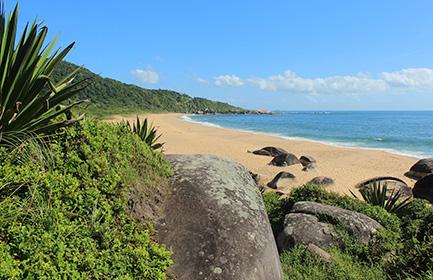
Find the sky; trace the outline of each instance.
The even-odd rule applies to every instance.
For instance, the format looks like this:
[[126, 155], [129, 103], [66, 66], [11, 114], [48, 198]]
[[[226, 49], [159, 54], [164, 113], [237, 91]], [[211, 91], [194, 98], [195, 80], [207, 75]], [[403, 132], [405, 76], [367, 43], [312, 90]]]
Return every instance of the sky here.
[[[165, 0], [85, 1], [23, 0], [19, 2], [21, 27], [36, 17], [48, 26], [51, 38], [59, 34], [58, 47], [64, 47], [74, 40], [76, 45], [66, 60], [85, 67], [103, 76], [149, 88], [171, 89], [191, 95], [213, 99], [252, 109], [289, 110], [433, 110], [433, 0], [366, 0], [360, 1], [314, 0], [267, 0], [169, 1]], [[6, 10], [11, 10], [17, 1], [5, 1]]]

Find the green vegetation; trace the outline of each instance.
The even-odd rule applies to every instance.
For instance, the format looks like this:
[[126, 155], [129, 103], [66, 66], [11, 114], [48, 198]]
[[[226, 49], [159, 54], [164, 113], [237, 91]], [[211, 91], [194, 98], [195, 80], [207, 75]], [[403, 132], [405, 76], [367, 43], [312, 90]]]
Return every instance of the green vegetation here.
[[[204, 111], [224, 113], [231, 112], [240, 112], [245, 110], [232, 106], [226, 103], [212, 101], [202, 98], [193, 98], [185, 94], [181, 94], [174, 91], [158, 89], [144, 89], [135, 85], [127, 84], [108, 78], [103, 78], [82, 67], [80, 71], [77, 75], [77, 80], [90, 79], [90, 84], [76, 96], [77, 99], [89, 99], [91, 102], [86, 111], [98, 117], [109, 116], [115, 114], [133, 114], [143, 112], [174, 112], [191, 113], [199, 111]], [[55, 81], [59, 81], [68, 73], [77, 69], [76, 65], [66, 62], [61, 62], [55, 69], [52, 75]]]
[[326, 263], [311, 254], [302, 246], [296, 246], [290, 251], [286, 251], [281, 254], [281, 262], [285, 280], [314, 280], [318, 279], [329, 280], [345, 279], [349, 280], [366, 279], [373, 280], [377, 279], [379, 280], [386, 279], [386, 274], [380, 266], [374, 264], [366, 265], [355, 258], [336, 249], [329, 250], [333, 258], [333, 263]]
[[72, 124], [76, 121], [70, 118], [66, 120], [58, 117], [82, 102], [78, 101], [65, 105], [61, 105], [80, 90], [80, 82], [74, 82], [72, 78], [77, 71], [66, 71], [60, 80], [54, 82], [50, 76], [53, 70], [72, 48], [74, 44], [72, 43], [62, 51], [58, 50], [52, 53], [56, 39], [44, 48], [44, 43], [48, 30], [46, 26], [41, 26], [35, 22], [31, 25], [27, 24], [18, 42], [16, 40], [18, 20], [18, 4], [6, 20], [5, 10], [0, 7], [0, 72], [1, 76], [0, 83], [0, 142], [7, 143], [30, 133], [50, 133], [61, 127]]
[[[151, 194], [163, 191], [167, 185], [167, 178], [171, 172], [168, 164], [159, 153], [155, 153], [136, 135], [124, 126], [85, 121], [61, 131], [45, 142], [36, 139], [23, 143], [12, 150], [5, 148], [0, 148], [0, 243], [0, 279], [118, 279], [164, 279], [166, 269], [171, 262], [169, 252], [151, 239], [152, 231], [147, 222], [134, 220], [128, 212], [127, 203], [130, 190], [139, 187]], [[151, 197], [146, 199], [143, 203], [153, 204]]]
[[383, 225], [385, 229], [380, 231], [377, 237], [367, 245], [363, 245], [356, 242], [345, 229], [337, 224], [336, 229], [345, 245], [339, 249], [332, 249], [329, 253], [335, 258], [333, 263], [325, 263], [313, 256], [302, 246], [298, 246], [281, 254], [283, 269], [286, 279], [433, 279], [433, 208], [427, 201], [414, 199], [408, 207], [403, 207], [399, 211], [392, 213], [380, 206], [370, 204], [354, 198], [327, 191], [320, 187], [313, 185], [306, 185], [293, 190], [288, 198], [282, 200], [274, 193], [263, 193], [264, 201], [275, 236], [282, 230], [285, 215], [289, 212], [293, 204], [298, 201], [312, 201], [359, 212], [371, 217]]
[[[379, 182], [374, 182], [367, 187], [360, 189], [360, 192], [364, 201], [372, 205], [379, 206], [385, 209], [389, 212], [393, 213], [397, 213], [406, 210], [410, 205], [410, 197], [403, 200], [401, 198], [402, 195], [400, 191], [394, 192], [394, 189], [388, 197], [388, 189], [386, 184], [382, 186]], [[359, 198], [352, 192], [351, 193], [355, 198]]]
[[163, 143], [159, 143], [157, 142], [161, 135], [157, 135], [157, 131], [155, 127], [152, 125], [148, 125], [148, 121], [146, 117], [142, 123], [137, 115], [137, 117], [136, 122], [131, 124], [128, 120], [125, 124], [130, 128], [132, 132], [138, 135], [152, 150], [156, 150], [161, 148], [165, 144]]

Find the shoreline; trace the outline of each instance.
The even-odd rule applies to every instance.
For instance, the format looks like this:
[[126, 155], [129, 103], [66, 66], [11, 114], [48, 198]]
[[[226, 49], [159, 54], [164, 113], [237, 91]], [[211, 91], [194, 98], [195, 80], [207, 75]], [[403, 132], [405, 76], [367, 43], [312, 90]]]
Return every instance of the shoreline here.
[[[403, 180], [412, 188], [415, 181], [403, 176], [417, 160], [417, 158], [395, 154], [387, 151], [358, 147], [343, 147], [312, 140], [287, 139], [281, 136], [268, 134], [260, 132], [251, 132], [211, 125], [204, 124], [200, 122], [185, 120], [184, 116], [189, 114], [169, 113], [162, 114], [155, 114], [139, 115], [140, 118], [147, 117], [158, 128], [158, 132], [162, 134], [161, 142], [165, 142], [164, 150], [166, 154], [210, 154], [230, 159], [241, 163], [249, 170], [260, 175], [262, 183], [267, 184], [279, 171], [286, 171], [296, 175], [296, 180], [279, 184], [279, 191], [288, 192], [293, 188], [304, 184], [316, 176], [326, 176], [334, 179], [336, 184], [326, 187], [328, 190], [350, 195], [350, 191], [356, 191], [355, 186], [360, 182], [378, 176], [393, 176]], [[316, 170], [309, 172], [302, 171], [301, 164], [284, 167], [277, 167], [268, 165], [272, 157], [260, 156], [249, 153], [246, 151], [259, 149], [265, 146], [273, 146], [280, 147], [297, 156], [308, 155], [313, 157], [318, 161]], [[135, 117], [113, 116], [110, 120], [116, 122], [123, 120], [135, 121]]]
[[275, 137], [290, 141], [303, 141], [315, 143], [332, 146], [338, 148], [356, 149], [377, 151], [381, 151], [400, 156], [411, 158], [415, 160], [419, 160], [423, 158], [432, 157], [429, 155], [417, 155], [403, 152], [399, 152], [391, 148], [385, 148], [365, 147], [361, 146], [353, 145], [349, 143], [337, 142], [333, 142], [322, 140], [317, 140], [308, 138], [289, 136], [287, 136], [275, 133], [249, 130], [237, 128], [226, 127], [211, 123], [198, 121], [189, 118], [189, 116], [193, 116], [196, 114], [180, 114], [179, 119], [187, 122], [213, 127], [235, 131], [243, 132], [248, 133], [268, 136]]

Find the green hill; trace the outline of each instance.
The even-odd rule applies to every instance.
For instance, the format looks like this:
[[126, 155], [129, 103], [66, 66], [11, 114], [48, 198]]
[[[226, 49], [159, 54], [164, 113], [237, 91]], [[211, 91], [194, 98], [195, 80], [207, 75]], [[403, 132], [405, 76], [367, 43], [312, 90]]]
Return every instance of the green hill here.
[[[245, 111], [244, 109], [230, 105], [226, 103], [213, 101], [203, 98], [193, 97], [170, 90], [156, 89], [145, 89], [135, 85], [123, 83], [114, 79], [104, 78], [83, 67], [77, 76], [77, 79], [84, 79], [89, 78], [90, 85], [81, 92], [76, 98], [81, 99], [89, 99], [91, 102], [87, 111], [94, 115], [100, 116], [104, 116], [112, 114], [127, 114], [145, 112], [174, 112], [191, 113], [199, 111], [206, 111], [219, 113], [240, 112]], [[54, 71], [52, 75], [55, 80], [59, 80], [79, 66], [66, 62], [62, 62]]]

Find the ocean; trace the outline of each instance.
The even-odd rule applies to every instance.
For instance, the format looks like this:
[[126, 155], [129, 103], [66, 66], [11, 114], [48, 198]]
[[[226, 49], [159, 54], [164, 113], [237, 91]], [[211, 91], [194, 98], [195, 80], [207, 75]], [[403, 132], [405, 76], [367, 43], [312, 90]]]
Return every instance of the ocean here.
[[277, 112], [273, 115], [191, 115], [186, 117], [187, 120], [205, 124], [240, 130], [274, 135], [290, 139], [310, 140], [339, 146], [378, 149], [398, 154], [421, 158], [433, 156], [433, 111], [297, 111]]

